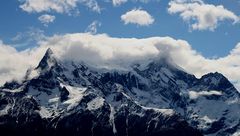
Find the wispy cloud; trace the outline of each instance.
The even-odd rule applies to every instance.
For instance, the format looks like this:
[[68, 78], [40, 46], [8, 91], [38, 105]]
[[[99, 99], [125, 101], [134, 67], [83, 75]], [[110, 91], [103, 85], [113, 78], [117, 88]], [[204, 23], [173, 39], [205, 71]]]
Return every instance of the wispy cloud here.
[[78, 0], [79, 2], [86, 6], [93, 11], [100, 13], [101, 11], [101, 9], [97, 1], [95, 0]]
[[96, 0], [56, 0], [20, 0], [22, 1], [18, 0], [21, 2], [20, 8], [24, 11], [28, 12], [29, 13], [35, 13], [50, 12], [65, 13], [69, 14], [67, 15], [71, 15], [74, 13], [72, 12], [79, 13], [78, 6], [78, 4], [81, 4], [87, 7], [93, 11], [98, 12], [100, 13], [101, 9]]
[[43, 25], [47, 27], [49, 23], [53, 23], [54, 22], [56, 17], [52, 15], [46, 14], [42, 15], [37, 19], [43, 24], [45, 24]]
[[96, 20], [94, 21], [86, 28], [85, 32], [87, 33], [96, 34], [97, 32], [97, 28], [101, 26], [101, 22], [100, 22]]
[[158, 2], [161, 0], [112, 0], [113, 7], [114, 6], [119, 6], [123, 4], [129, 2], [127, 1], [136, 2], [147, 3], [151, 1], [154, 2]]
[[11, 39], [12, 41], [12, 45], [10, 45], [18, 49], [22, 50], [27, 48], [31, 48], [34, 47], [39, 44], [39, 42], [46, 40], [47, 37], [46, 37], [44, 33], [45, 33], [44, 31], [38, 28], [30, 27], [24, 32], [20, 32], [15, 35], [17, 36], [15, 36]]
[[118, 6], [122, 4], [127, 2], [129, 0], [112, 0], [112, 2], [114, 6]]

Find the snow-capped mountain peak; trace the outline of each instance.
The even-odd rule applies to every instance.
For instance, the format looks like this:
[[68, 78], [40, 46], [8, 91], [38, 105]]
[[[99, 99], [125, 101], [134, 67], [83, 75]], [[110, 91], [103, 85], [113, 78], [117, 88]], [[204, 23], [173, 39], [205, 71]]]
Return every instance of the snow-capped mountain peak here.
[[53, 51], [49, 48], [48, 48], [44, 56], [41, 60], [39, 64], [39, 65], [35, 68], [41, 70], [46, 70], [52, 66], [56, 64], [56, 61], [57, 63], [55, 56], [54, 58], [54, 54]]
[[[12, 82], [0, 89], [0, 119], [4, 119], [0, 124], [0, 128], [10, 125], [14, 125], [13, 133], [19, 129], [31, 126], [39, 133], [45, 132], [55, 135], [74, 135], [78, 134], [85, 135], [117, 135], [121, 136], [130, 135], [144, 135], [185, 136], [192, 135], [196, 136], [205, 135], [230, 135], [237, 132], [240, 126], [240, 117], [238, 116], [240, 111], [239, 100], [239, 94], [232, 84], [220, 73], [212, 73], [205, 75], [199, 79], [193, 75], [188, 73], [167, 59], [154, 59], [145, 64], [141, 64], [133, 65], [132, 69], [122, 71], [117, 69], [113, 70], [106, 69], [90, 66], [85, 62], [63, 61], [55, 59], [53, 51], [49, 48], [37, 67], [32, 71], [37, 71], [38, 75], [27, 78], [23, 83], [19, 84]], [[26, 130], [26, 133], [34, 133], [30, 130]], [[10, 123], [13, 119], [16, 123]], [[20, 124], [27, 124], [25, 126]]]

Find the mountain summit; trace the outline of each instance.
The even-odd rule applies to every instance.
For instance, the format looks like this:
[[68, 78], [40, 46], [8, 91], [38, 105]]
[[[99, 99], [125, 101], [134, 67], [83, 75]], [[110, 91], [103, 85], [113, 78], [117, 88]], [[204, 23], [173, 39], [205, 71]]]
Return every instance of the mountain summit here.
[[186, 72], [181, 68], [162, 59], [154, 59], [146, 65], [140, 64], [133, 65], [130, 70], [111, 70], [90, 66], [86, 62], [82, 63], [71, 61], [64, 61], [58, 60], [54, 57], [54, 53], [49, 48], [36, 69], [38, 74], [19, 83], [14, 82], [6, 84], [0, 88], [0, 132], [9, 135], [36, 135], [43, 136], [48, 135], [65, 136], [69, 135], [98, 136], [190, 136], [200, 136], [204, 135], [213, 136], [230, 136], [237, 133], [240, 128], [240, 106], [239, 101], [240, 95], [233, 85], [221, 73], [212, 73], [205, 75], [199, 79], [193, 75]]
[[37, 67], [35, 68], [37, 69], [41, 69], [41, 70], [49, 68], [56, 63], [56, 59], [54, 57], [53, 51], [49, 48], [48, 48], [44, 56]]

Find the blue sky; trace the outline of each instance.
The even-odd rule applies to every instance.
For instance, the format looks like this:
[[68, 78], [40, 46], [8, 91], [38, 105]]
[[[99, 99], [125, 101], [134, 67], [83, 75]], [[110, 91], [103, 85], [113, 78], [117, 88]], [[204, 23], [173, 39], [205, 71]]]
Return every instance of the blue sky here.
[[[1, 9], [0, 16], [1, 19], [0, 24], [0, 38], [4, 43], [15, 46], [19, 50], [34, 47], [36, 44], [34, 40], [29, 42], [29, 38], [32, 38], [28, 31], [38, 32], [42, 35], [51, 36], [55, 34], [76, 33], [85, 32], [86, 29], [94, 20], [101, 24], [97, 29], [97, 33], [105, 33], [113, 37], [143, 38], [155, 36], [169, 36], [178, 39], [182, 39], [188, 41], [192, 46], [192, 48], [196, 50], [206, 57], [219, 57], [226, 56], [236, 45], [240, 40], [240, 23], [233, 24], [232, 21], [228, 20], [219, 21], [217, 27], [213, 31], [208, 29], [204, 30], [191, 30], [189, 23], [185, 21], [177, 14], [170, 14], [168, 11], [170, 1], [163, 0], [143, 2], [130, 1], [117, 6], [114, 6], [111, 0], [108, 1], [104, 0], [98, 0], [97, 3], [101, 9], [100, 13], [94, 10], [83, 4], [79, 4], [70, 11], [73, 14], [77, 11], [80, 11], [79, 15], [69, 15], [68, 13], [59, 13], [53, 10], [52, 11], [30, 12], [25, 11], [19, 6], [24, 4], [25, 0], [1, 0], [0, 9]], [[124, 20], [121, 20], [121, 16], [132, 9], [140, 9], [145, 11], [154, 18], [154, 22], [150, 25], [144, 26], [133, 24], [124, 24]], [[237, 0], [205, 0], [204, 3], [214, 5], [216, 6], [221, 5], [226, 9], [238, 16], [240, 15], [240, 2]], [[55, 16], [55, 20], [46, 26], [39, 21], [38, 17], [45, 14]], [[26, 35], [18, 40], [13, 39], [18, 35]]]

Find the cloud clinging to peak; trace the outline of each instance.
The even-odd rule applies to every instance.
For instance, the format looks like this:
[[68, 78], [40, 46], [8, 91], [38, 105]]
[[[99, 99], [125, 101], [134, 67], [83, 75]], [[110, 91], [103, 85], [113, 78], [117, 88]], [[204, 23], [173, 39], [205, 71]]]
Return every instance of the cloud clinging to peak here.
[[28, 67], [36, 67], [38, 63], [44, 54], [47, 48], [51, 48], [60, 60], [83, 61], [91, 65], [97, 65], [98, 67], [111, 68], [126, 69], [134, 62], [146, 63], [153, 58], [163, 56], [171, 58], [175, 63], [190, 73], [192, 73], [199, 77], [207, 73], [217, 71], [224, 74], [228, 78], [240, 89], [240, 42], [227, 56], [213, 59], [206, 58], [192, 48], [190, 44], [187, 41], [174, 39], [170, 37], [153, 37], [140, 39], [134, 38], [117, 38], [111, 37], [105, 34], [99, 34], [93, 35], [89, 33], [75, 33], [73, 34], [57, 35], [50, 37], [40, 43], [39, 47], [22, 51], [18, 51], [11, 47], [0, 42], [0, 83], [2, 83], [13, 78], [18, 78], [24, 75]]

